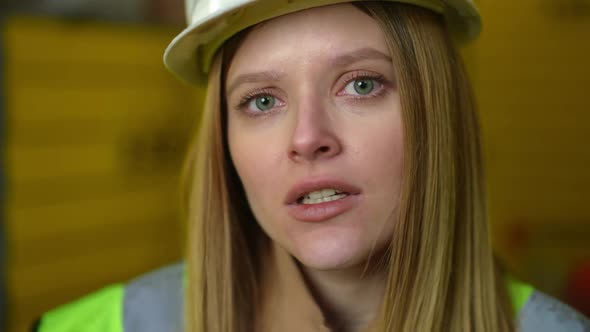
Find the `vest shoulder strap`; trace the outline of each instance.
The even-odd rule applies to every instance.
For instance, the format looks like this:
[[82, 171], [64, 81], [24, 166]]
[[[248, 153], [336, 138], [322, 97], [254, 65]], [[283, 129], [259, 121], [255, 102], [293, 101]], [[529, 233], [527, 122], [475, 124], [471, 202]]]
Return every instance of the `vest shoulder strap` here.
[[517, 316], [525, 306], [525, 305], [534, 291], [533, 287], [529, 285], [512, 278], [508, 278], [508, 289], [514, 311]]
[[116, 284], [86, 296], [80, 299], [53, 310], [44, 315], [38, 327], [38, 332], [72, 332], [76, 331], [91, 332], [123, 332], [122, 320], [123, 314], [124, 285], [120, 284]]
[[184, 265], [180, 263], [165, 267], [142, 276], [126, 284], [118, 284], [110, 286], [48, 312], [43, 315], [34, 332], [179, 332], [183, 331], [183, 318], [184, 314], [183, 303], [183, 288]]
[[521, 332], [551, 332], [555, 331], [572, 332], [590, 332], [590, 321], [585, 317], [570, 307], [550, 296], [536, 290], [531, 286], [513, 279], [509, 279], [508, 287], [515, 312]]

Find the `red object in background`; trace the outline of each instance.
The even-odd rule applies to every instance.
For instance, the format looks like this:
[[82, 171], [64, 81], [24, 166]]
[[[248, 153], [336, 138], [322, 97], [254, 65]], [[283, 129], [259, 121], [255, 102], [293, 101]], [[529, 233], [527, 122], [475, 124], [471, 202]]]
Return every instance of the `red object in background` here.
[[586, 260], [575, 268], [570, 276], [566, 291], [566, 301], [579, 311], [588, 317], [590, 317], [590, 260]]

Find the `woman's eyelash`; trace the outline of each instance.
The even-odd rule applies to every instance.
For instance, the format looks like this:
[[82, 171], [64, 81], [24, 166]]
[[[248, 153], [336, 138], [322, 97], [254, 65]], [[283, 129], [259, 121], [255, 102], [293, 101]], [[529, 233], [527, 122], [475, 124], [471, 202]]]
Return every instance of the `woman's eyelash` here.
[[268, 89], [258, 89], [260, 90], [255, 90], [248, 93], [241, 97], [238, 104], [236, 108], [241, 109], [245, 107], [254, 99], [258, 97], [265, 96], [273, 96], [272, 90]]
[[370, 72], [364, 73], [362, 72], [358, 73], [359, 72], [352, 74], [350, 78], [349, 77], [348, 82], [361, 79], [373, 79], [379, 81], [385, 80], [385, 78], [383, 75], [375, 73], [368, 73]]
[[388, 81], [383, 75], [374, 73], [367, 72], [365, 73], [361, 72], [359, 73], [355, 73], [349, 78], [345, 81], [344, 87], [345, 87], [352, 82], [360, 80], [373, 80], [380, 84], [380, 85], [385, 86], [388, 84]]

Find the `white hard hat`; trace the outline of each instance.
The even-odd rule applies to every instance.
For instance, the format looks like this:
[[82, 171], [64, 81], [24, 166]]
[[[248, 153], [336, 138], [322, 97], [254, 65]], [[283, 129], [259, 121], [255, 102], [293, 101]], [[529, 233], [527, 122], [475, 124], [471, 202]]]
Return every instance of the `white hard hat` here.
[[[271, 18], [301, 10], [326, 5], [356, 1], [361, 0], [185, 0], [188, 27], [183, 31], [170, 43], [164, 55], [164, 62], [167, 68], [181, 79], [197, 85], [205, 84], [210, 65], [217, 49], [227, 40], [239, 31]], [[476, 38], [481, 29], [481, 19], [477, 8], [472, 0], [384, 0], [386, 1], [406, 3], [415, 5], [429, 9], [444, 15], [453, 34], [459, 42], [465, 43]]]

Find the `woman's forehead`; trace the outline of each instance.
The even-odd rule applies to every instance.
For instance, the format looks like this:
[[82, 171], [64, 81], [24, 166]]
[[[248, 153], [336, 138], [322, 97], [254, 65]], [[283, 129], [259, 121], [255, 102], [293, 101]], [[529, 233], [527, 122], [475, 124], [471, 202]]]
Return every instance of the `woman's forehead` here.
[[310, 9], [282, 16], [265, 22], [253, 28], [247, 35], [234, 56], [228, 75], [230, 77], [244, 70], [251, 71], [265, 70], [271, 67], [279, 67], [287, 71], [292, 64], [304, 64], [310, 62], [320, 62], [327, 65], [332, 65], [339, 61], [348, 61], [350, 57], [367, 56], [377, 56], [377, 52], [388, 56], [389, 51], [382, 31], [375, 20], [351, 4], [339, 4]]

